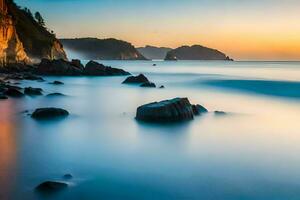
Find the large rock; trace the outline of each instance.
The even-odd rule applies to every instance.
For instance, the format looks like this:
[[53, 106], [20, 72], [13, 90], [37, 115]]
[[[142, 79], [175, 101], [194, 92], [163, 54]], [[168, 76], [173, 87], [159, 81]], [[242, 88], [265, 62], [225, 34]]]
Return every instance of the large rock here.
[[37, 66], [36, 73], [41, 75], [60, 76], [77, 76], [82, 75], [83, 71], [83, 68], [78, 65], [71, 62], [66, 61], [62, 59], [55, 60], [43, 59], [42, 59], [41, 63]]
[[125, 81], [123, 81], [123, 84], [141, 84], [145, 83], [150, 82], [146, 76], [142, 74], [137, 75], [139, 76], [133, 76], [127, 77]]
[[68, 184], [63, 182], [51, 181], [46, 181], [38, 185], [35, 189], [39, 192], [56, 192], [67, 188], [68, 186]]
[[136, 118], [138, 120], [152, 122], [174, 122], [178, 121], [191, 120], [194, 118], [194, 114], [193, 109], [191, 104], [187, 98], [175, 98], [175, 99], [152, 103], [141, 106], [137, 109]]
[[3, 94], [10, 97], [19, 98], [24, 96], [24, 94], [17, 89], [13, 88], [8, 88]]
[[108, 66], [104, 66], [103, 64], [98, 63], [94, 61], [89, 61], [86, 65], [84, 69], [84, 74], [90, 76], [111, 76], [126, 75], [130, 75], [130, 73], [125, 71], [121, 69], [113, 68]]
[[69, 115], [69, 112], [63, 109], [59, 108], [38, 108], [40, 109], [36, 109], [32, 114], [31, 117], [35, 119], [49, 119], [56, 118], [65, 117]]

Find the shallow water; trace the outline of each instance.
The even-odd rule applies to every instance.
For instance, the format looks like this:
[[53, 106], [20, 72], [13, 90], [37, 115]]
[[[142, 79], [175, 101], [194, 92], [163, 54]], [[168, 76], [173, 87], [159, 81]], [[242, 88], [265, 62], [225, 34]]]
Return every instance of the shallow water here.
[[[199, 62], [193, 61], [171, 62], [155, 62], [157, 66], [152, 66], [153, 62], [134, 61], [130, 62], [112, 61], [105, 61], [102, 63], [129, 70], [132, 74], [145, 73], [148, 78], [159, 86], [164, 85], [166, 89], [152, 89], [120, 84], [126, 77], [45, 77], [47, 82], [22, 81], [21, 86], [43, 87], [45, 95], [52, 92], [60, 92], [68, 96], [62, 97], [42, 97], [4, 100], [0, 102], [0, 199], [151, 199], [228, 199], [232, 200], [299, 199], [300, 193], [300, 122], [300, 63], [296, 62]], [[176, 97], [188, 97], [192, 103], [200, 103], [211, 111], [219, 110], [229, 112], [227, 116], [215, 116], [211, 113], [197, 118], [190, 122], [168, 125], [160, 125], [140, 123], [134, 119], [136, 108], [142, 104]], [[21, 111], [50, 106], [66, 108], [71, 114], [68, 118], [56, 121], [35, 121]], [[71, 184], [67, 190], [48, 196], [42, 196], [34, 192], [34, 187], [45, 180], [63, 180], [62, 175], [70, 173], [75, 177], [67, 182]], [[47, 83], [54, 80], [64, 81], [65, 85], [57, 86]]]

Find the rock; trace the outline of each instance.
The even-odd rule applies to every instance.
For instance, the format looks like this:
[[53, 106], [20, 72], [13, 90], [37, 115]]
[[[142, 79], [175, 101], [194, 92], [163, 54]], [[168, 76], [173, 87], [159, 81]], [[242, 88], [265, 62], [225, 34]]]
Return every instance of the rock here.
[[175, 99], [152, 103], [141, 106], [137, 109], [136, 118], [138, 120], [152, 122], [174, 122], [179, 121], [192, 120], [194, 117], [193, 109], [192, 106], [187, 98], [175, 98]]
[[140, 87], [145, 87], [156, 88], [156, 85], [154, 83], [150, 82], [146, 82], [142, 84], [141, 83]]
[[34, 96], [43, 95], [42, 92], [43, 90], [40, 88], [36, 88], [28, 87], [24, 89], [24, 93], [27, 95]]
[[84, 69], [84, 67], [80, 60], [78, 59], [72, 59], [71, 63], [74, 67], [75, 66], [80, 69]]
[[163, 85], [158, 88], [163, 89], [166, 87]]
[[206, 108], [198, 104], [196, 105], [192, 105], [194, 115], [200, 115], [204, 113], [207, 113], [208, 111]]
[[114, 68], [106, 66], [105, 66], [102, 64], [98, 63], [94, 61], [89, 61], [85, 67], [84, 70], [84, 74], [90, 76], [112, 76], [125, 75], [129, 75], [131, 74], [121, 69]]
[[42, 59], [41, 63], [37, 66], [36, 73], [42, 75], [47, 75], [65, 76], [77, 76], [82, 75], [83, 71], [83, 68], [71, 62], [66, 61], [62, 59], [55, 60], [43, 59]]
[[19, 98], [24, 96], [24, 94], [18, 90], [14, 88], [8, 88], [4, 93], [4, 95], [11, 97]]
[[51, 83], [49, 84], [58, 85], [63, 85], [64, 83], [60, 81], [54, 81]]
[[65, 96], [64, 94], [58, 93], [51, 93], [46, 96], [48, 97], [52, 97]]
[[72, 179], [74, 177], [70, 174], [66, 174], [62, 177], [65, 179]]
[[9, 98], [8, 97], [2, 94], [0, 94], [0, 100], [4, 100]]
[[130, 83], [134, 84], [138, 84], [141, 83], [141, 84], [143, 83], [150, 82], [147, 77], [142, 74], [141, 74], [137, 76], [132, 76], [128, 77], [124, 82], [123, 80], [123, 84], [132, 84]]
[[63, 182], [51, 181], [47, 181], [45, 182], [44, 182], [37, 186], [35, 189], [40, 192], [56, 192], [67, 188], [68, 186], [68, 184]]
[[221, 115], [226, 115], [227, 113], [223, 111], [215, 111], [214, 114], [216, 115], [223, 116]]
[[153, 64], [152, 66], [157, 66], [157, 64]]
[[28, 73], [24, 74], [23, 75], [23, 79], [26, 80], [39, 81], [43, 81], [45, 80], [41, 77]]
[[36, 109], [32, 114], [31, 117], [35, 119], [49, 119], [56, 118], [65, 117], [69, 115], [69, 112], [63, 109], [59, 108], [38, 108], [40, 109]]

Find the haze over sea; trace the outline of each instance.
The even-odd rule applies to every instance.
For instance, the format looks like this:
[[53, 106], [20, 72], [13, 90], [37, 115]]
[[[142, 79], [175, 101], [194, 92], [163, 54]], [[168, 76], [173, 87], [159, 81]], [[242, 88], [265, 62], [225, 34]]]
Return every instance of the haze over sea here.
[[[120, 84], [126, 77], [45, 77], [46, 82], [21, 81], [21, 86], [43, 87], [45, 94], [58, 91], [68, 96], [63, 97], [40, 97], [0, 101], [0, 153], [0, 199], [39, 199], [42, 197], [32, 191], [34, 187], [45, 180], [61, 180], [63, 174], [70, 173], [75, 177], [69, 181], [71, 186], [66, 190], [48, 198], [55, 199], [220, 199], [267, 200], [298, 199], [300, 195], [300, 144], [300, 125], [299, 121], [300, 111], [300, 62], [263, 62], [183, 61], [174, 62], [132, 61], [98, 61], [108, 65], [122, 68], [134, 74], [143, 73], [159, 86], [164, 85], [166, 89], [149, 89]], [[198, 117], [189, 122], [170, 125], [145, 124], [135, 120], [135, 109], [142, 104], [175, 97], [188, 97], [192, 103], [198, 103], [206, 107], [212, 112], [216, 110], [228, 112], [227, 116], [217, 116], [211, 113]], [[34, 108], [49, 106], [65, 108], [72, 114], [68, 119], [46, 122], [35, 121], [22, 111], [27, 110], [31, 112]], [[65, 85], [57, 86], [47, 83], [54, 80], [64, 81]]]

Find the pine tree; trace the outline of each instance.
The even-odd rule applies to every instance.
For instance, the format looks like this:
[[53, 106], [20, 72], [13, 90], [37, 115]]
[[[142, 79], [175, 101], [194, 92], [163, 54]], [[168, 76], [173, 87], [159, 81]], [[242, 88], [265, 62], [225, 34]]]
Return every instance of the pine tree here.
[[39, 12], [36, 12], [35, 14], [35, 18], [39, 24], [39, 25], [44, 27], [45, 26], [45, 22], [43, 18]]

